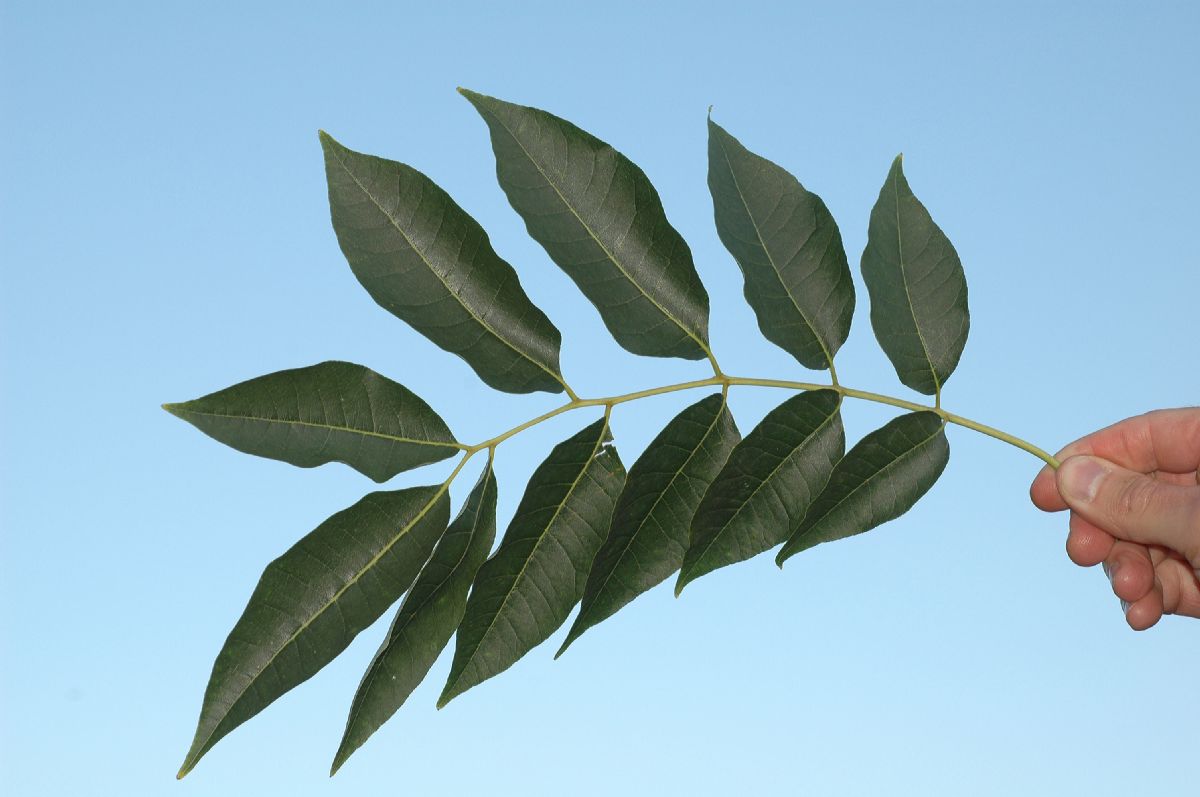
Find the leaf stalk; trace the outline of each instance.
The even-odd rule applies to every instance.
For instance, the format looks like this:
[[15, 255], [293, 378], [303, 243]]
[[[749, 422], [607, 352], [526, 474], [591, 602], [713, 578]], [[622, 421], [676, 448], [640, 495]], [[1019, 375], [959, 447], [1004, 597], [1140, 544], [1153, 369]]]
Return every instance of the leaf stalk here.
[[831, 384], [732, 376], [718, 372], [711, 377], [666, 385], [607, 397], [585, 399], [576, 397], [562, 405], [515, 426], [500, 434], [474, 445], [464, 447], [465, 456], [459, 467], [476, 452], [486, 449], [494, 453], [495, 448], [508, 439], [547, 420], [575, 409], [603, 406], [608, 414], [617, 405], [650, 397], [706, 387], [720, 387], [724, 393], [732, 386], [761, 387], [801, 391], [825, 389], [835, 390], [842, 396], [891, 406], [912, 411], [931, 411], [942, 417], [946, 422], [967, 428], [1014, 446], [1036, 457], [1057, 470], [1060, 461], [1043, 449], [1023, 439], [993, 427], [948, 411], [942, 408], [939, 395], [934, 406], [927, 405], [888, 395], [847, 387], [839, 383], [833, 373]]

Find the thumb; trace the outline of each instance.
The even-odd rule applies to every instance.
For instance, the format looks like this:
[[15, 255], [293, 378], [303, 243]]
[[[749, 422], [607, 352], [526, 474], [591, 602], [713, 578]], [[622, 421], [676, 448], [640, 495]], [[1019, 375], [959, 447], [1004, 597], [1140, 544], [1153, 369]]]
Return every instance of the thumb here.
[[1157, 544], [1180, 552], [1195, 566], [1200, 565], [1200, 488], [1174, 485], [1159, 481], [1147, 475], [1128, 470], [1100, 458], [1089, 456], [1074, 456], [1063, 462], [1055, 475], [1059, 492], [1070, 508], [1092, 523], [1119, 538], [1144, 544]]

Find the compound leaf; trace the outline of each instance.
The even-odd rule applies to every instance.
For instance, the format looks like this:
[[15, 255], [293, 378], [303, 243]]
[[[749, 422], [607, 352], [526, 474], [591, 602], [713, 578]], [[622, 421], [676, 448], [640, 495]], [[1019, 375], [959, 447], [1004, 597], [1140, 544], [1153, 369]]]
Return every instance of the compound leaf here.
[[813, 390], [792, 397], [771, 411], [732, 451], [728, 460], [707, 490], [692, 522], [690, 541], [676, 587], [676, 595], [693, 580], [720, 567], [746, 560], [783, 542], [804, 515], [813, 499], [821, 490], [844, 451], [844, 431], [840, 416], [840, 395], [832, 390]]
[[331, 768], [331, 774], [399, 709], [430, 669], [462, 620], [471, 583], [490, 550], [495, 535], [497, 489], [490, 459], [475, 487], [441, 539], [397, 613], [387, 637], [369, 666], [353, 700], [344, 734]]
[[178, 775], [181, 779], [218, 740], [327, 665], [407, 590], [446, 527], [449, 511], [446, 485], [371, 493], [352, 506], [331, 516], [266, 568], [245, 609], [217, 657], [204, 698], [195, 738]]
[[835, 354], [848, 335], [855, 303], [853, 283], [838, 226], [820, 197], [806, 190], [796, 178], [778, 165], [747, 150], [737, 139], [709, 119], [709, 183], [718, 235], [737, 262], [744, 276], [744, 295], [756, 314], [761, 333], [810, 369], [830, 368]]
[[355, 275], [375, 301], [442, 348], [462, 357], [488, 386], [515, 394], [536, 391], [561, 392], [566, 387], [559, 368], [560, 332], [527, 297], [513, 268], [496, 254], [484, 229], [426, 175], [404, 164], [352, 151], [321, 131], [332, 220], [339, 243]]
[[942, 418], [935, 412], [921, 411], [900, 416], [863, 438], [835, 467], [827, 483], [777, 557], [778, 565], [795, 554], [819, 544], [865, 532], [908, 511], [936, 482], [948, 462], [949, 450]]
[[440, 707], [459, 694], [510, 667], [526, 653], [549, 637], [564, 621], [581, 596], [589, 568], [608, 531], [614, 505], [626, 477], [616, 450], [607, 444], [611, 438], [606, 416], [555, 447], [533, 474], [497, 552], [479, 569], [456, 639], [455, 652], [448, 679], [438, 703]]
[[701, 359], [708, 355], [708, 296], [698, 276], [687, 244], [668, 222], [656, 190], [639, 167], [605, 143], [567, 121], [546, 112], [460, 89], [487, 123], [496, 160], [498, 181], [530, 233], [598, 309], [604, 322], [619, 344], [635, 354]]
[[662, 430], [632, 467], [615, 508], [609, 533], [592, 566], [583, 594], [580, 611], [557, 656], [587, 629], [607, 618], [641, 594], [663, 581], [680, 568], [688, 545], [691, 522], [703, 494], [741, 438], [723, 394], [713, 394], [685, 409]]
[[400, 472], [449, 457], [461, 449], [443, 420], [415, 393], [365, 367], [347, 362], [330, 361], [307, 367], [285, 370], [249, 380], [189, 402], [163, 405], [166, 410], [197, 427], [206, 434], [242, 452], [287, 462], [301, 467], [313, 467], [333, 461], [345, 463], [377, 482], [384, 482]]
[[862, 273], [870, 295], [872, 324], [879, 343], [891, 361], [902, 384], [927, 395], [938, 395], [960, 359], [970, 327], [965, 277], [959, 257], [946, 235], [933, 221], [928, 211], [912, 192], [902, 170], [902, 156], [896, 157], [871, 213], [867, 241], [861, 260]]

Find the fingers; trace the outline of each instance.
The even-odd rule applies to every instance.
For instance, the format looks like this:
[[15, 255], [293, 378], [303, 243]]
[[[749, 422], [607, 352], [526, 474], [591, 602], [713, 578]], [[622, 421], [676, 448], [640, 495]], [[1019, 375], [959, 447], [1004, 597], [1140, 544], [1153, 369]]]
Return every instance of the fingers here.
[[1156, 564], [1156, 578], [1162, 594], [1164, 613], [1200, 618], [1200, 576], [1186, 563], [1176, 558], [1164, 555]]
[[1035, 506], [1044, 511], [1050, 512], [1061, 511], [1068, 508], [1058, 492], [1056, 478], [1056, 471], [1047, 464], [1037, 475], [1030, 488], [1030, 497]]
[[1114, 594], [1124, 602], [1131, 605], [1140, 601], [1152, 591], [1155, 586], [1155, 569], [1146, 546], [1118, 540], [1114, 545], [1110, 554], [1104, 561], [1104, 570], [1110, 581]]
[[1145, 630], [1156, 624], [1162, 616], [1172, 614], [1200, 619], [1200, 575], [1171, 551], [1152, 545], [1147, 550], [1154, 567], [1154, 586], [1141, 598], [1129, 604], [1123, 603], [1128, 624], [1135, 630]]
[[1116, 539], [1076, 513], [1072, 513], [1066, 551], [1072, 561], [1081, 566], [1088, 567], [1103, 563], [1114, 594], [1120, 599], [1127, 623], [1132, 629], [1140, 631], [1152, 627], [1166, 614], [1200, 618], [1200, 575], [1176, 553], [1160, 546], [1148, 546]]
[[1195, 567], [1200, 566], [1200, 486], [1187, 487], [1155, 480], [1147, 475], [1131, 471], [1103, 459], [1091, 456], [1076, 456], [1065, 460], [1056, 473], [1058, 491], [1070, 508], [1092, 524], [1118, 538], [1140, 543], [1161, 545], [1182, 553]]
[[1107, 559], [1116, 540], [1108, 533], [1092, 524], [1076, 513], [1070, 513], [1069, 532], [1066, 543], [1067, 554], [1074, 563], [1082, 567], [1089, 567], [1097, 565]]
[[1162, 588], [1152, 588], [1143, 597], [1128, 605], [1125, 611], [1126, 621], [1133, 630], [1138, 631], [1147, 630], [1158, 622], [1164, 613]]
[[[1062, 460], [1079, 455], [1089, 455], [1101, 457], [1128, 469], [1144, 473], [1163, 471], [1171, 473], [1193, 473], [1200, 469], [1200, 407], [1156, 411], [1125, 420], [1077, 440], [1060, 451], [1056, 458]], [[1034, 504], [1045, 511], [1059, 511], [1068, 507], [1056, 490], [1054, 470], [1046, 465], [1032, 483], [1030, 493]]]

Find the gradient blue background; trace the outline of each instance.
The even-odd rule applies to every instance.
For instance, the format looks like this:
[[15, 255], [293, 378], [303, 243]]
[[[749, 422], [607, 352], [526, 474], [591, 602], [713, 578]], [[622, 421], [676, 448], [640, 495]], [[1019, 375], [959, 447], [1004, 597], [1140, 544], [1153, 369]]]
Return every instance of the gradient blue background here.
[[[2, 393], [0, 408], [0, 788], [6, 795], [641, 794], [1142, 794], [1195, 792], [1200, 622], [1169, 618], [1147, 634], [1129, 632], [1102, 573], [1074, 568], [1062, 552], [1066, 518], [1037, 513], [1025, 492], [1040, 463], [1021, 451], [955, 428], [948, 472], [917, 510], [872, 534], [813, 550], [778, 572], [768, 556], [709, 576], [675, 600], [665, 584], [584, 636], [560, 662], [550, 661], [563, 631], [511, 670], [437, 712], [432, 707], [449, 663], [445, 655], [407, 706], [330, 781], [325, 778], [351, 695], [387, 624], [366, 631], [336, 663], [221, 742], [182, 784], [172, 779], [189, 742], [212, 661], [266, 562], [373, 485], [340, 465], [305, 471], [228, 450], [158, 409], [269, 371], [340, 357], [370, 365], [422, 394], [466, 441], [486, 437], [560, 401], [490, 393], [471, 372], [373, 304], [349, 274], [330, 227], [317, 127], [354, 148], [406, 161], [432, 176], [478, 219], [564, 334], [564, 372], [581, 394], [599, 395], [703, 376], [704, 364], [637, 359], [613, 344], [590, 306], [530, 238], [497, 187], [484, 124], [453, 89], [458, 84], [559, 113], [615, 145], [648, 171], [712, 295], [712, 343], [729, 372], [805, 379], [804, 370], [759, 337], [735, 265], [715, 237], [705, 179], [705, 109], [753, 149], [793, 170], [838, 217], [856, 275], [869, 212], [892, 156], [903, 150], [911, 183], [955, 243], [967, 270], [973, 325], [965, 356], [945, 395], [946, 406], [1055, 449], [1087, 431], [1150, 408], [1197, 403], [1200, 7], [1193, 3], [800, 4], [716, 3], [325, 4], [63, 3], [0, 3], [0, 226]], [[593, 419], [583, 411], [560, 418], [500, 449], [501, 523], [511, 515], [529, 473], [551, 445]], [[872, 337], [861, 280], [854, 330], [838, 361], [846, 384], [906, 395]], [[692, 394], [660, 398], [615, 413], [616, 440], [627, 464]], [[783, 393], [738, 389], [732, 402], [746, 431]], [[879, 407], [852, 405], [845, 414], [853, 438], [890, 416]], [[441, 480], [450, 465], [396, 478], [392, 487]], [[474, 462], [459, 482], [458, 501], [478, 471]]]

